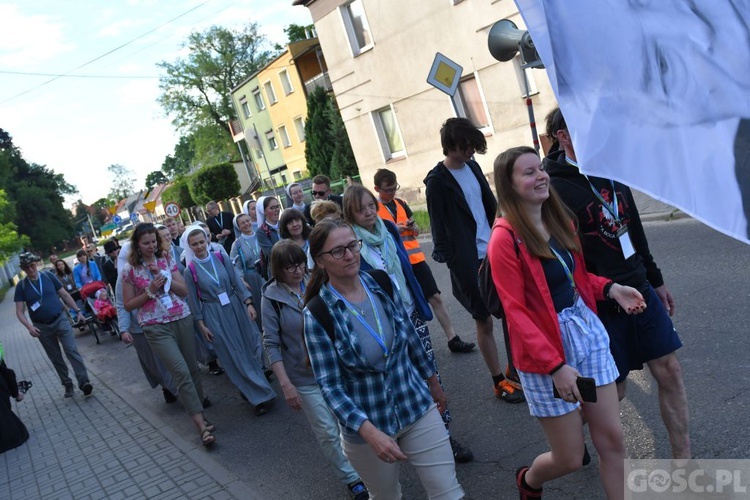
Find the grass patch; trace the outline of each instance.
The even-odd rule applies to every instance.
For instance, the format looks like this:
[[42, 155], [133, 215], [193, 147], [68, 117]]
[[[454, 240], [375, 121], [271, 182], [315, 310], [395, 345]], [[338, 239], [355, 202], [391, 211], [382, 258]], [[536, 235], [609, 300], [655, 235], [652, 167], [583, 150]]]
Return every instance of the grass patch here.
[[431, 227], [430, 222], [429, 213], [425, 210], [415, 210], [413, 213], [413, 217], [420, 230], [420, 234], [424, 234], [429, 232]]

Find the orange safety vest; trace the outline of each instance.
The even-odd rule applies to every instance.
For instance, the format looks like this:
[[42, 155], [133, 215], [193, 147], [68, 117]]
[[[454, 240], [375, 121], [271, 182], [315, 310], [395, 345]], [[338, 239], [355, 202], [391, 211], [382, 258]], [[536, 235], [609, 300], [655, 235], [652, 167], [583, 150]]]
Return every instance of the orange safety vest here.
[[[412, 265], [417, 264], [426, 260], [413, 230], [409, 229], [401, 229], [400, 234]], [[407, 216], [406, 211], [400, 200], [394, 198], [396, 209], [396, 218], [394, 219], [393, 215], [387, 207], [382, 202], [378, 201], [378, 214], [383, 220], [387, 220], [399, 224], [406, 224], [409, 220]]]

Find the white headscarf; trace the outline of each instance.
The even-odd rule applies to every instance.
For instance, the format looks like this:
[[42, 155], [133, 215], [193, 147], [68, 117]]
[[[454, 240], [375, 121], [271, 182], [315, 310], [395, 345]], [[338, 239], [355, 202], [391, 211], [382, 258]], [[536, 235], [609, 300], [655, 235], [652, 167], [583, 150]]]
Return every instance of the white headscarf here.
[[259, 227], [265, 222], [265, 218], [264, 213], [265, 211], [264, 206], [264, 202], [267, 196], [261, 196], [257, 201], [256, 206], [257, 222]]
[[131, 245], [130, 241], [125, 241], [121, 246], [120, 252], [117, 258], [117, 267], [118, 275], [122, 276], [122, 273], [128, 263], [128, 259], [131, 249]]
[[250, 204], [256, 200], [249, 200], [245, 201], [242, 207], [242, 212], [248, 215], [250, 215], [249, 209], [248, 208]]
[[[188, 242], [190, 234], [196, 231], [202, 231], [206, 236], [208, 245], [210, 241], [210, 237], [206, 234], [206, 230], [201, 226], [196, 223], [191, 225], [187, 227], [181, 236], [180, 241], [180, 245], [184, 250], [183, 254], [185, 258], [185, 265], [187, 266], [195, 259], [195, 255]], [[209, 246], [209, 252], [211, 251]]]
[[241, 237], [242, 233], [238, 226], [238, 218], [241, 216], [246, 215], [250, 216], [248, 214], [243, 212], [237, 215], [233, 218], [233, 224], [235, 236], [236, 239]]

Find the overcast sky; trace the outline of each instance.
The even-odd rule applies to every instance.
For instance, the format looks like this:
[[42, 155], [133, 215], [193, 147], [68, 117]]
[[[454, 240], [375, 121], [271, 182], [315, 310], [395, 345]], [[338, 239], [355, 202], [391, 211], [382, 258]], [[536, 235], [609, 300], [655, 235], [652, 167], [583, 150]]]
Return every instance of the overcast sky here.
[[[308, 8], [292, 5], [292, 0], [61, 0], [0, 1], [0, 127], [9, 133], [27, 161], [44, 165], [61, 174], [81, 192], [77, 197], [89, 204], [106, 195], [113, 182], [106, 169], [111, 164], [119, 163], [135, 172], [138, 188], [143, 188], [147, 173], [160, 169], [165, 156], [172, 153], [179, 136], [156, 102], [159, 93], [157, 61], [173, 61], [181, 55], [181, 46], [191, 31], [201, 31], [212, 25], [237, 28], [249, 21], [257, 22], [271, 43], [287, 41], [282, 29], [289, 24], [312, 24]], [[79, 78], [13, 74], [16, 73], [88, 75], [96, 78]], [[102, 77], [145, 77], [141, 78], [106, 78]], [[77, 68], [99, 57], [85, 67]]]

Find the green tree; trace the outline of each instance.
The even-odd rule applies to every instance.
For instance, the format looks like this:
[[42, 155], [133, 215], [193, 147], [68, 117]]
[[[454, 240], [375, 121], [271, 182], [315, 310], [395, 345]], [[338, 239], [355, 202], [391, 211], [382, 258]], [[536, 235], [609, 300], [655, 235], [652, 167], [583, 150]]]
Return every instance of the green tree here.
[[227, 120], [236, 117], [231, 101], [231, 90], [243, 80], [265, 66], [272, 58], [269, 41], [259, 32], [259, 25], [251, 23], [238, 30], [214, 26], [203, 32], [193, 32], [184, 45], [188, 50], [188, 55], [171, 63], [164, 61], [157, 64], [165, 73], [160, 78], [161, 94], [158, 101], [166, 113], [174, 117], [173, 123], [180, 131], [191, 132], [201, 125], [216, 124], [230, 136]]
[[328, 124], [330, 128], [333, 139], [333, 150], [329, 175], [334, 179], [340, 179], [349, 175], [353, 176], [358, 175], [359, 171], [346, 128], [337, 106], [334, 100], [329, 97], [326, 110]]
[[175, 146], [173, 155], [166, 156], [161, 168], [161, 170], [169, 180], [174, 179], [179, 176], [183, 176], [189, 174], [195, 157], [195, 152], [191, 135], [180, 137], [179, 142]]
[[[12, 236], [11, 229], [22, 235], [18, 240], [25, 246], [46, 250], [58, 242], [68, 238], [73, 230], [70, 212], [63, 207], [64, 196], [77, 193], [75, 187], [66, 182], [62, 174], [57, 174], [43, 166], [28, 162], [23, 158], [20, 150], [13, 145], [12, 138], [6, 131], [0, 129], [0, 188], [4, 190], [8, 202], [0, 212], [0, 223], [6, 228], [0, 231], [3, 241]], [[14, 224], [15, 229], [7, 224]]]
[[192, 135], [193, 146], [195, 151], [194, 166], [198, 168], [202, 166], [228, 162], [235, 160], [239, 160], [239, 153], [231, 137], [227, 135], [223, 129], [214, 124], [210, 124], [199, 127]]
[[13, 205], [9, 200], [4, 190], [0, 189], [0, 264], [6, 262], [8, 258], [31, 243], [27, 235], [18, 235], [16, 224], [12, 221], [15, 215], [15, 211]]
[[322, 87], [317, 87], [308, 97], [308, 113], [305, 128], [305, 152], [307, 168], [311, 176], [321, 174], [326, 175], [335, 180], [350, 175], [358, 175], [358, 170], [347, 132], [339, 111], [335, 102]]
[[307, 25], [303, 25], [291, 24], [286, 27], [283, 30], [287, 36], [289, 44], [298, 41], [304, 40], [308, 38], [307, 34], [310, 33], [310, 34], [314, 33], [315, 28], [313, 24]]
[[189, 184], [189, 177], [178, 177], [173, 181], [172, 185], [165, 189], [162, 193], [161, 197], [163, 203], [173, 202], [184, 208], [191, 207], [196, 204], [191, 195], [188, 184]]
[[231, 163], [223, 163], [204, 168], [192, 175], [188, 184], [191, 196], [198, 204], [205, 204], [212, 200], [223, 200], [238, 196], [240, 189], [240, 183], [236, 171]]
[[328, 98], [326, 91], [319, 87], [309, 94], [307, 102], [308, 113], [305, 125], [305, 152], [307, 168], [311, 176], [322, 174], [329, 175], [333, 153], [332, 146], [334, 139], [329, 128], [327, 112]]
[[116, 203], [129, 196], [135, 192], [135, 181], [133, 172], [120, 164], [114, 164], [107, 167], [107, 170], [113, 178], [111, 187], [108, 196], [111, 202]]
[[155, 187], [161, 184], [169, 182], [169, 180], [162, 171], [153, 171], [148, 174], [145, 180], [145, 190], [150, 191]]

